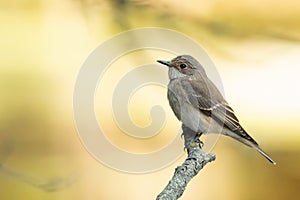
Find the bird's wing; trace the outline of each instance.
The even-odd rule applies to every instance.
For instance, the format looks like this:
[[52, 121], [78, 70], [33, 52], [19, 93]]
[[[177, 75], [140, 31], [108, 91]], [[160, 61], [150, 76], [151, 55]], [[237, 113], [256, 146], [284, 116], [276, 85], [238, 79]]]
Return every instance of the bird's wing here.
[[250, 136], [246, 132], [241, 126], [238, 119], [235, 115], [233, 110], [228, 104], [220, 92], [214, 84], [208, 79], [204, 79], [200, 81], [198, 80], [190, 80], [185, 82], [187, 90], [187, 94], [189, 98], [190, 103], [196, 108], [206, 115], [211, 117], [218, 123], [222, 126], [226, 127], [243, 138], [257, 145], [256, 141]]
[[169, 102], [170, 106], [172, 109], [174, 113], [178, 120], [181, 120], [181, 115], [180, 104], [178, 99], [174, 92], [175, 91], [173, 91], [169, 89], [167, 95]]

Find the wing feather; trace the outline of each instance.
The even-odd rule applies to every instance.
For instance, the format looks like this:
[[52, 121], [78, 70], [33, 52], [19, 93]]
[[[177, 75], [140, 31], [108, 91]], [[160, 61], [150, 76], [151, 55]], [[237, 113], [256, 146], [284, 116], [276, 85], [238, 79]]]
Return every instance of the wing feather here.
[[[202, 81], [191, 81], [188, 85], [193, 88], [190, 90], [188, 95], [192, 105], [193, 105], [203, 113], [211, 117], [218, 123], [222, 126], [225, 126], [233, 132], [237, 134], [241, 137], [257, 145], [257, 142], [250, 136], [246, 132], [242, 127], [239, 122], [239, 121], [235, 115], [233, 110], [228, 104], [214, 84], [213, 84], [208, 78], [206, 82]], [[195, 98], [198, 101], [195, 104]]]

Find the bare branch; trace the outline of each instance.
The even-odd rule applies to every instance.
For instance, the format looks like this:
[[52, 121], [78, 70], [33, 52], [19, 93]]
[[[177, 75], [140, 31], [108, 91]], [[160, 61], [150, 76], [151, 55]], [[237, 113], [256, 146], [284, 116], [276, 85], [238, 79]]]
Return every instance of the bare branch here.
[[185, 147], [188, 153], [188, 157], [187, 158], [182, 165], [177, 167], [173, 176], [163, 191], [157, 196], [157, 200], [174, 200], [179, 198], [183, 193], [188, 183], [207, 163], [215, 160], [215, 154], [206, 154], [201, 148], [202, 143], [199, 139], [199, 135], [188, 128], [183, 126], [183, 132], [185, 143]]

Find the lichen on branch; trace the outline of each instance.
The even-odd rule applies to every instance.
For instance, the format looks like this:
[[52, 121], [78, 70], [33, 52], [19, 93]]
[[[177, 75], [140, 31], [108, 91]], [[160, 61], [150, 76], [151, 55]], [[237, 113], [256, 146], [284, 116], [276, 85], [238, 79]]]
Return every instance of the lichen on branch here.
[[193, 177], [197, 175], [200, 170], [208, 163], [215, 160], [215, 154], [206, 154], [202, 149], [202, 143], [199, 139], [199, 135], [190, 129], [184, 126], [182, 126], [185, 143], [185, 147], [187, 150], [188, 156], [181, 166], [178, 166], [175, 170], [175, 172], [172, 178], [162, 192], [157, 196], [157, 200], [175, 200], [181, 197], [188, 183]]

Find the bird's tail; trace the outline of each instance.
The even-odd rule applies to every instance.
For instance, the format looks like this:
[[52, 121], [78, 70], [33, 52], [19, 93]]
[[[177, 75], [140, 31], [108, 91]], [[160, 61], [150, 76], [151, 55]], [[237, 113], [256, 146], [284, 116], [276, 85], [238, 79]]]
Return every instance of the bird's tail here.
[[253, 144], [250, 144], [250, 146], [257, 150], [260, 154], [264, 156], [268, 161], [275, 165], [276, 165], [276, 162], [265, 152], [257, 145]]
[[243, 132], [243, 134], [242, 135], [240, 131], [238, 134], [235, 134], [231, 136], [246, 145], [255, 149], [270, 162], [275, 165], [276, 163], [269, 155], [260, 148], [258, 144], [251, 136], [247, 134], [245, 130], [241, 128], [241, 130], [238, 130]]
[[275, 165], [276, 163], [268, 154], [261, 149], [256, 141], [240, 126], [239, 129], [235, 130], [234, 132], [232, 131], [223, 132], [223, 134], [227, 135], [246, 145], [255, 149], [262, 155], [270, 162]]
[[267, 153], [262, 150], [254, 139], [243, 130], [245, 134], [244, 133], [243, 137], [236, 135], [234, 135], [234, 138], [248, 146], [253, 148], [255, 149], [264, 157], [271, 163], [275, 165], [276, 165], [276, 163]]

